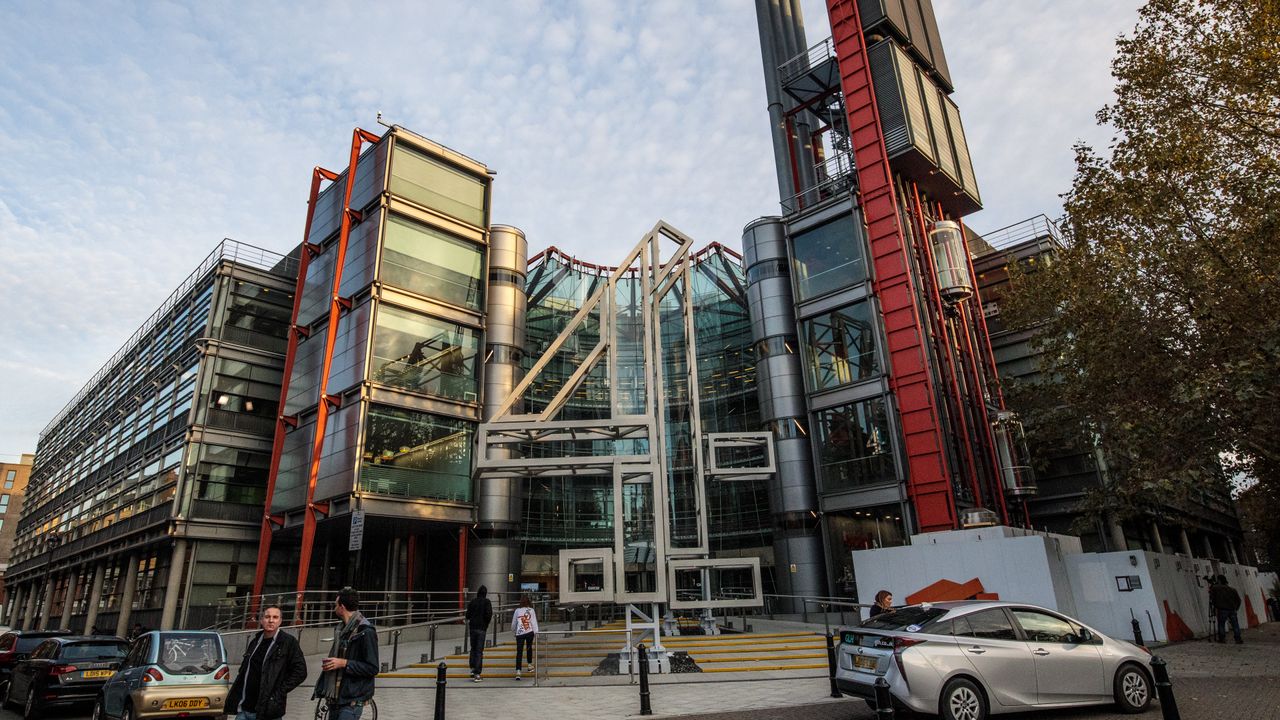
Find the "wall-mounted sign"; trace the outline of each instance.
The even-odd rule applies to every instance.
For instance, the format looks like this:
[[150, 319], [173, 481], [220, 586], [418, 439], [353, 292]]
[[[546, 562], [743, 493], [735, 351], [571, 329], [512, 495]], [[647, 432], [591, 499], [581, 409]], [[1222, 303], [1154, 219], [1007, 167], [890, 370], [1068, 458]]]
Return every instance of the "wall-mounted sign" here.
[[349, 551], [357, 551], [362, 549], [364, 528], [365, 526], [365, 515], [363, 510], [356, 510], [352, 512], [349, 540]]

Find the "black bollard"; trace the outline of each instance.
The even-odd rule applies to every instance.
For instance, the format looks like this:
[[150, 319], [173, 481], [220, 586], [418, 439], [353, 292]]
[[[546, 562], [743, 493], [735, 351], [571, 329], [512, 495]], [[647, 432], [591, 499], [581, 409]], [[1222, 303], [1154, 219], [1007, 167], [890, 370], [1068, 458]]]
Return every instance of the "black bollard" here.
[[1172, 684], [1168, 674], [1167, 665], [1165, 661], [1156, 655], [1151, 661], [1151, 665], [1154, 678], [1156, 693], [1160, 703], [1163, 720], [1180, 720], [1180, 715], [1172, 689]]
[[883, 677], [878, 677], [874, 684], [875, 690], [876, 716], [877, 720], [893, 720], [895, 714], [893, 706], [888, 683]]
[[652, 715], [648, 675], [649, 670], [648, 665], [647, 650], [644, 644], [640, 644], [637, 648], [640, 684], [641, 715]]
[[834, 643], [834, 637], [831, 635], [826, 635], [826, 644], [829, 673], [830, 689], [832, 698], [839, 698], [843, 696], [838, 688], [836, 680], [837, 662], [836, 657], [836, 651]]
[[434, 720], [445, 720], [445, 710], [447, 675], [447, 667], [446, 663], [442, 662], [438, 665], [437, 672], [436, 689], [434, 713]]
[[401, 631], [397, 629], [393, 633], [393, 651], [391, 665], [392, 672], [398, 668], [398, 647]]
[[1138, 619], [1132, 618], [1131, 623], [1135, 644], [1141, 647], [1145, 646], [1144, 640], [1140, 623]]

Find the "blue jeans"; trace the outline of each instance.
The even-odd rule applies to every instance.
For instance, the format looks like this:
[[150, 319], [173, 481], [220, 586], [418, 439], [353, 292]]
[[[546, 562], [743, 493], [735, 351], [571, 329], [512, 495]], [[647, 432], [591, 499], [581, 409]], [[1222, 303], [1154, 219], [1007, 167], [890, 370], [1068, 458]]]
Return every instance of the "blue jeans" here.
[[1238, 621], [1237, 612], [1233, 610], [1217, 610], [1217, 640], [1220, 642], [1225, 642], [1226, 636], [1226, 627], [1229, 622], [1233, 632], [1233, 636], [1236, 641], [1242, 641], [1242, 636]]
[[236, 714], [236, 720], [257, 720], [257, 716], [255, 712], [242, 711]]
[[341, 705], [331, 705], [328, 720], [359, 720], [364, 708], [364, 702], [353, 704], [349, 703]]

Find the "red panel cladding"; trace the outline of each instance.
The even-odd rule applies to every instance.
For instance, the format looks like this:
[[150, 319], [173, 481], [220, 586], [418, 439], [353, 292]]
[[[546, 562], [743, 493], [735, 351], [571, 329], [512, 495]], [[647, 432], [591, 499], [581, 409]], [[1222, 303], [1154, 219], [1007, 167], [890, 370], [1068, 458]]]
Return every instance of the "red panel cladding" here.
[[883, 315], [890, 366], [890, 386], [896, 399], [908, 463], [908, 494], [913, 503], [920, 532], [947, 530], [956, 527], [955, 503], [943, 443], [932, 378], [926, 357], [921, 328], [922, 308], [918, 308], [892, 178], [877, 109], [856, 0], [827, 0], [827, 4], [859, 181], [860, 204], [865, 219], [875, 280], [874, 287]]

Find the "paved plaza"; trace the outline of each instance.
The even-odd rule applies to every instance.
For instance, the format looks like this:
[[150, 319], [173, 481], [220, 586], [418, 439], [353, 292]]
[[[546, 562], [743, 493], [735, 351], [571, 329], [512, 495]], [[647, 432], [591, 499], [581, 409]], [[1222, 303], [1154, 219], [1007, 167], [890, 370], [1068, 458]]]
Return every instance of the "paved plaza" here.
[[[860, 699], [831, 699], [825, 672], [768, 671], [654, 676], [650, 698], [655, 717], [694, 717], [712, 720], [871, 720], [875, 716]], [[1246, 643], [1242, 646], [1195, 641], [1163, 647], [1156, 652], [1169, 662], [1179, 708], [1184, 720], [1223, 720], [1280, 719], [1280, 622], [1245, 631]], [[455, 720], [621, 720], [640, 715], [638, 686], [626, 684], [626, 678], [588, 678], [535, 688], [529, 680], [491, 679], [477, 684], [456, 680], [448, 682], [446, 717]], [[434, 681], [418, 678], [380, 679], [377, 694], [379, 720], [426, 720], [431, 718], [435, 700]], [[1126, 717], [1107, 707], [1022, 715], [1051, 720], [1113, 720]], [[312, 720], [311, 683], [292, 694], [287, 720]], [[54, 717], [78, 720], [89, 716], [88, 710], [50, 714]], [[0, 713], [0, 720], [16, 720], [17, 714], [8, 709]], [[314, 681], [320, 658], [309, 658]], [[1160, 718], [1160, 710], [1155, 707], [1143, 717]], [[414, 649], [405, 645], [401, 653]]]

